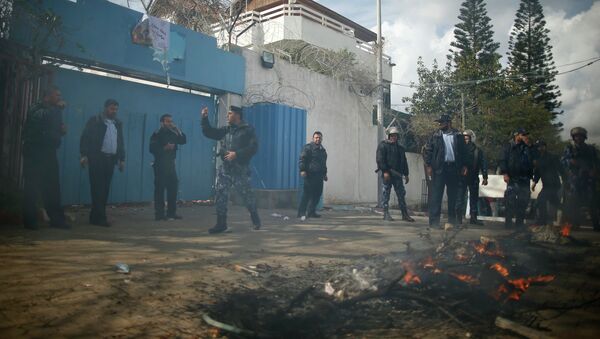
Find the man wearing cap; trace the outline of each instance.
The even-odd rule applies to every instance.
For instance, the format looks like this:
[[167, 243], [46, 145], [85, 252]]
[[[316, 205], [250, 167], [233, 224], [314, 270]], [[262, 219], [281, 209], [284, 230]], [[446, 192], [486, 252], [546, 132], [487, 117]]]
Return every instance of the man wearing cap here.
[[[151, 135], [149, 147], [150, 151], [154, 156], [154, 161], [153, 166], [155, 178], [154, 200], [155, 210], [155, 220], [170, 220], [181, 219], [182, 217], [176, 214], [176, 202], [178, 187], [178, 181], [175, 162], [178, 145], [184, 145], [186, 142], [186, 135], [174, 124], [171, 114], [165, 114], [160, 117], [160, 128]], [[165, 190], [167, 195], [167, 212], [165, 216], [164, 203]]]
[[299, 163], [300, 175], [304, 178], [304, 182], [302, 198], [299, 207], [297, 217], [303, 220], [307, 217], [312, 218], [317, 218], [322, 217], [316, 213], [316, 208], [323, 192], [323, 182], [328, 180], [326, 163], [327, 159], [327, 153], [322, 144], [323, 134], [319, 131], [313, 132], [313, 141], [305, 145], [301, 152]]
[[250, 175], [249, 164], [251, 159], [256, 153], [258, 149], [258, 143], [254, 128], [243, 121], [243, 113], [241, 107], [231, 106], [227, 114], [228, 126], [217, 128], [211, 127], [208, 117], [208, 108], [204, 107], [201, 113], [201, 122], [203, 133], [208, 138], [220, 141], [219, 155], [223, 164], [219, 167], [217, 175], [215, 204], [217, 212], [217, 224], [209, 230], [210, 234], [229, 232], [226, 221], [229, 192], [232, 186], [239, 192], [250, 214], [255, 231], [261, 228], [261, 222], [257, 210], [254, 193], [250, 186]]
[[80, 162], [81, 166], [86, 167], [89, 163], [89, 178], [90, 184], [92, 205], [89, 217], [89, 222], [93, 225], [107, 227], [111, 226], [107, 219], [106, 212], [106, 205], [108, 200], [111, 182], [115, 165], [118, 165], [119, 171], [123, 172], [124, 168], [125, 154], [122, 122], [116, 118], [119, 106], [118, 102], [113, 99], [106, 99], [104, 106], [104, 110], [100, 113], [90, 118], [87, 122], [82, 133], [80, 141], [80, 151], [81, 155]]
[[535, 191], [537, 184], [541, 179], [543, 185], [542, 189], [537, 198], [537, 208], [538, 214], [536, 224], [544, 225], [548, 223], [548, 202], [556, 211], [560, 206], [560, 199], [559, 192], [561, 188], [561, 184], [560, 177], [564, 175], [559, 157], [547, 151], [547, 146], [545, 141], [541, 140], [537, 140], [535, 144], [537, 151], [537, 156], [534, 162], [534, 173], [532, 191]]
[[458, 183], [460, 176], [465, 176], [468, 170], [464, 164], [464, 141], [460, 132], [452, 127], [452, 120], [449, 114], [444, 114], [435, 122], [439, 122], [439, 128], [430, 138], [424, 149], [424, 159], [426, 167], [427, 175], [432, 178], [431, 191], [431, 196], [429, 202], [429, 225], [432, 227], [440, 227], [441, 205], [445, 187], [448, 201], [448, 223], [452, 224], [456, 223], [456, 203]]
[[566, 221], [571, 223], [575, 226], [581, 225], [585, 219], [582, 207], [588, 207], [592, 220], [593, 226], [595, 231], [600, 231], [599, 216], [599, 201], [597, 185], [600, 167], [598, 153], [595, 147], [586, 143], [587, 135], [587, 131], [581, 127], [576, 127], [571, 130], [572, 143], [567, 146], [562, 157], [561, 161], [566, 170], [567, 178], [565, 186], [565, 205], [564, 212]]
[[527, 131], [520, 127], [514, 134], [514, 138], [505, 147], [502, 154], [500, 162], [500, 172], [504, 177], [504, 181], [508, 184], [505, 193], [505, 203], [506, 207], [505, 216], [505, 227], [510, 228], [513, 226], [513, 216], [515, 219], [515, 225], [523, 228], [526, 210], [530, 197], [530, 181], [533, 175], [534, 163], [534, 152], [528, 144], [529, 137]]
[[415, 220], [409, 216], [405, 200], [406, 191], [404, 185], [409, 182], [409, 171], [404, 148], [398, 143], [399, 131], [398, 127], [391, 127], [388, 131], [388, 139], [380, 142], [376, 152], [377, 171], [381, 173], [383, 190], [382, 188], [382, 204], [384, 211], [383, 219], [387, 221], [394, 221], [389, 212], [389, 201], [392, 188], [394, 188], [402, 215], [402, 220], [412, 222]]
[[487, 164], [483, 150], [475, 144], [476, 137], [474, 131], [469, 129], [462, 132], [465, 145], [465, 164], [468, 168], [466, 176], [462, 176], [459, 183], [457, 203], [457, 223], [461, 225], [464, 214], [465, 216], [467, 189], [469, 193], [470, 224], [475, 225], [484, 225], [478, 218], [479, 182], [479, 173], [481, 172], [483, 178], [482, 185], [486, 186], [488, 182]]

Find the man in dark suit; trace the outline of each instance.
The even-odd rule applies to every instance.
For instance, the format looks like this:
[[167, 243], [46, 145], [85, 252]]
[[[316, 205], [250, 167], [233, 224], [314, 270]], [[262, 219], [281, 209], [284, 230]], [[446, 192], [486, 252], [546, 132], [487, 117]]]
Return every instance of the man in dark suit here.
[[92, 206], [89, 218], [90, 224], [100, 226], [109, 227], [110, 225], [106, 216], [106, 206], [115, 165], [117, 165], [121, 173], [124, 169], [125, 161], [125, 155], [123, 133], [123, 125], [121, 121], [116, 118], [119, 106], [118, 102], [112, 98], [105, 101], [103, 112], [90, 118], [87, 123], [81, 136], [80, 142], [81, 164], [83, 168], [89, 164], [89, 173], [91, 192]]

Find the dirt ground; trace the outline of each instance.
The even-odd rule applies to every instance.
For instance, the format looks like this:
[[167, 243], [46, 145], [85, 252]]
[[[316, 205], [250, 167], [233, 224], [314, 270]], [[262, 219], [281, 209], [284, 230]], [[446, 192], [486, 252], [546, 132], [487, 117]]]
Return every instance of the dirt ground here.
[[[347, 265], [369, 256], [405, 252], [409, 241], [411, 249], [424, 249], [430, 246], [419, 234], [425, 229], [426, 218], [416, 217], [417, 223], [383, 222], [380, 215], [371, 212], [325, 211], [322, 218], [299, 222], [291, 210], [261, 210], [264, 226], [262, 231], [251, 231], [249, 216], [242, 208], [232, 206], [229, 222], [234, 233], [208, 236], [207, 231], [215, 222], [214, 208], [207, 206], [184, 207], [179, 210], [184, 220], [155, 222], [151, 206], [110, 208], [109, 219], [115, 223], [110, 229], [86, 224], [88, 209], [82, 208], [69, 210], [70, 215], [74, 218], [72, 230], [57, 230], [43, 226], [40, 230], [30, 231], [17, 226], [0, 228], [0, 338], [98, 337], [163, 337], [208, 338], [228, 335], [206, 324], [202, 317], [201, 308], [214, 304], [230, 291], [249, 290], [259, 287], [260, 283], [248, 274], [235, 269], [235, 265], [249, 266], [264, 265], [277, 271], [280, 279], [302, 279], [301, 272], [317, 267]], [[586, 240], [587, 245], [568, 249], [569, 255], [578, 254], [578, 264], [591, 269], [563, 275], [558, 271], [556, 281], [545, 287], [526, 292], [534, 297], [556, 299], [556, 293], [570, 293], [576, 296], [588, 293], [590, 298], [600, 291], [597, 270], [600, 260], [600, 235], [583, 229], [572, 234], [574, 238]], [[597, 305], [568, 310], [556, 318], [551, 313], [544, 324], [555, 337], [600, 337], [600, 313]], [[419, 330], [377, 329], [354, 334], [361, 337], [449, 337], [443, 328], [429, 328]], [[484, 227], [470, 228], [460, 233], [460, 239], [479, 239], [481, 235], [496, 237], [508, 234], [499, 224], [488, 222]], [[130, 266], [130, 274], [116, 273], [116, 263], [125, 263]], [[511, 337], [511, 333], [498, 330], [498, 336]], [[469, 335], [467, 330], [462, 330], [451, 336]], [[273, 217], [272, 212], [292, 218]], [[443, 231], [435, 230], [431, 235], [438, 236]]]

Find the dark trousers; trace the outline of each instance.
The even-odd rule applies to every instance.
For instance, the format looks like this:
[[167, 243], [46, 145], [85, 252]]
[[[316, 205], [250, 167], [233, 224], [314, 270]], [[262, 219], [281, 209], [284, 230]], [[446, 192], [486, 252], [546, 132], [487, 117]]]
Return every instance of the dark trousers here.
[[178, 188], [178, 180], [175, 165], [175, 159], [171, 160], [164, 160], [155, 162], [153, 166], [155, 178], [154, 183], [155, 184], [154, 195], [155, 217], [164, 217], [164, 209], [165, 201], [164, 203], [165, 192], [166, 190], [167, 200], [167, 216], [172, 217], [176, 215], [176, 200]]
[[91, 224], [92, 223], [104, 222], [107, 220], [106, 213], [106, 206], [110, 190], [110, 187], [116, 161], [116, 156], [112, 155], [100, 154], [98, 155], [88, 156], [89, 166], [89, 174], [91, 193], [92, 206], [89, 218]]
[[381, 178], [382, 184], [382, 206], [386, 211], [389, 207], [389, 203], [392, 187], [395, 190], [399, 206], [403, 214], [407, 214], [407, 208], [405, 200], [406, 191], [401, 177], [399, 177], [392, 175], [389, 181], [385, 182], [382, 174]]
[[40, 195], [41, 195], [44, 207], [50, 219], [50, 225], [61, 225], [65, 223], [65, 218], [63, 209], [60, 202], [59, 168], [55, 150], [48, 150], [46, 151], [40, 151], [34, 154], [28, 154], [24, 155], [23, 164], [24, 188], [23, 211], [23, 218], [25, 226], [35, 227], [37, 223], [37, 203]]
[[566, 187], [564, 209], [563, 208], [565, 220], [575, 226], [583, 225], [586, 219], [583, 208], [588, 208], [591, 218], [592, 224], [596, 230], [600, 229], [600, 225], [599, 221], [600, 215], [600, 206], [599, 208], [600, 198], [597, 190], [595, 181], [591, 180], [579, 180], [570, 178], [570, 181]]
[[466, 208], [467, 192], [469, 193], [469, 202], [470, 212], [471, 218], [476, 218], [478, 214], [479, 186], [479, 176], [475, 175], [468, 175], [466, 176], [460, 176], [459, 183], [457, 198], [457, 214], [458, 220], [462, 220], [466, 212]]
[[443, 197], [444, 189], [446, 189], [448, 204], [448, 222], [452, 223], [456, 222], [456, 202], [459, 177], [458, 169], [454, 163], [445, 163], [440, 171], [438, 170], [434, 170], [431, 186], [431, 197], [429, 203], [429, 226], [439, 226], [440, 222], [441, 208]]
[[310, 173], [304, 178], [304, 182], [302, 198], [299, 206], [298, 213], [299, 217], [306, 215], [310, 216], [315, 214], [317, 206], [320, 200], [321, 196], [323, 192], [323, 186], [324, 184], [322, 175], [315, 175]]
[[515, 218], [515, 224], [519, 227], [523, 226], [527, 208], [530, 198], [531, 191], [529, 186], [530, 182], [529, 178], [519, 178], [515, 179], [511, 178], [508, 183], [505, 193], [505, 203], [506, 207], [505, 216], [505, 226], [509, 227], [512, 226], [512, 219]]
[[[548, 187], [544, 186], [538, 196], [537, 201], [538, 223], [545, 225], [548, 221], [548, 203], [553, 207], [553, 211], [556, 211], [560, 206], [560, 200], [559, 193], [560, 187], [556, 186], [550, 186]], [[554, 213], [551, 214], [554, 215]]]

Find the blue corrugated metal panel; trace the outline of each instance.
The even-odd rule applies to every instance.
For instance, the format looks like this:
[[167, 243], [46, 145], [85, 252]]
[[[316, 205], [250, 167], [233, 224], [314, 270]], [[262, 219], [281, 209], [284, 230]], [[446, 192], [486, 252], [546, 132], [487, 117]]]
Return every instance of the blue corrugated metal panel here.
[[[52, 0], [28, 1], [26, 5], [41, 12], [50, 10], [60, 17], [61, 23], [58, 28], [58, 34], [52, 34], [44, 47], [60, 57], [135, 74], [141, 74], [146, 78], [152, 78], [158, 81], [165, 81], [166, 77], [161, 64], [153, 60], [153, 50], [145, 46], [133, 44], [131, 40], [131, 31], [140, 20], [143, 14], [103, 0], [84, 1]], [[216, 93], [231, 92], [240, 94], [244, 93], [245, 75], [245, 62], [242, 56], [219, 49], [215, 38], [185, 28], [171, 23], [170, 32], [173, 47], [175, 40], [182, 40], [184, 44], [183, 59], [173, 60], [168, 67], [172, 83], [185, 87], [192, 86]], [[42, 33], [39, 27], [32, 27], [28, 13], [22, 14], [19, 6], [15, 6], [15, 14], [11, 23], [10, 39], [25, 45], [31, 45], [35, 34]], [[64, 38], [57, 42], [57, 37]]]
[[153, 201], [154, 176], [152, 166], [153, 157], [148, 148], [150, 136], [159, 126], [159, 117], [165, 113], [171, 114], [177, 124], [187, 136], [187, 145], [181, 146], [177, 158], [177, 169], [180, 181], [178, 198], [187, 200], [194, 199], [207, 199], [211, 197], [214, 174], [213, 149], [215, 142], [203, 137], [200, 126], [199, 108], [207, 105], [212, 113], [214, 105], [211, 98], [163, 89], [115, 79], [61, 69], [56, 72], [55, 82], [60, 88], [68, 105], [64, 113], [64, 121], [68, 129], [59, 152], [61, 176], [62, 200], [64, 204], [84, 204], [90, 202], [89, 174], [79, 166], [79, 141], [82, 130], [89, 117], [101, 111], [105, 99], [114, 97], [120, 104], [118, 118], [123, 122], [126, 153], [126, 169], [123, 174], [115, 170], [111, 188], [110, 202], [122, 202]]
[[297, 189], [299, 185], [299, 178], [298, 160], [302, 146], [305, 144], [306, 132], [306, 114], [305, 110], [278, 104], [262, 103], [244, 108], [244, 115], [247, 122], [255, 127], [259, 142], [259, 150], [252, 162], [252, 179], [254, 187], [261, 189]]

